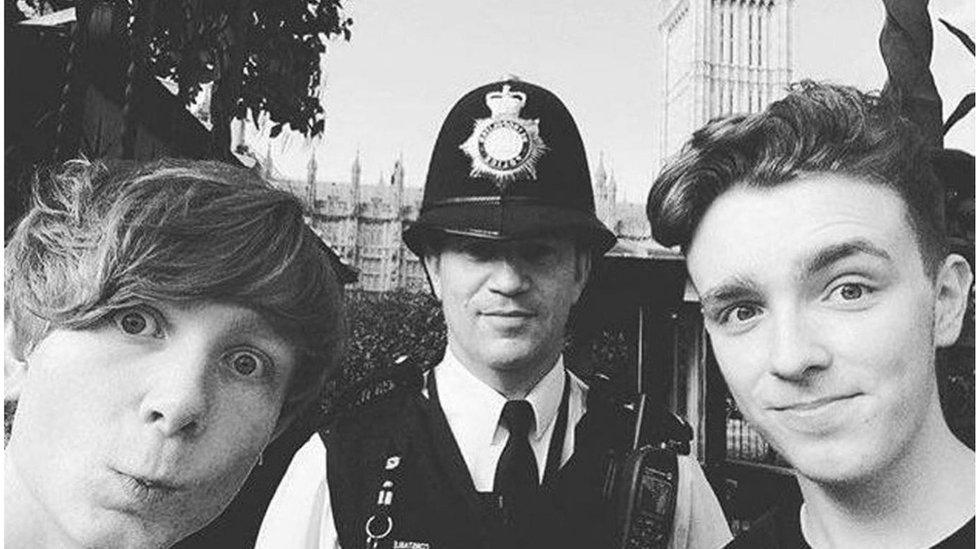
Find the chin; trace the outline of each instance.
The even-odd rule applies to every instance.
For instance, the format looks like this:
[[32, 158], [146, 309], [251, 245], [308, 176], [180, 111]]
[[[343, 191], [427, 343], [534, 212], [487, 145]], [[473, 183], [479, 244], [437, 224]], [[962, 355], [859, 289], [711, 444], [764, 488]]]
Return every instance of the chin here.
[[781, 452], [797, 472], [805, 478], [818, 484], [828, 485], [855, 484], [871, 479], [887, 467], [878, 451], [883, 448], [879, 445], [855, 444], [823, 441], [805, 442], [801, 441], [793, 444], [792, 451]]
[[170, 547], [190, 533], [180, 533], [174, 528], [169, 525], [149, 524], [143, 524], [135, 520], [104, 520], [84, 525], [74, 536], [81, 546], [86, 547], [128, 548], [133, 547], [154, 549]]
[[516, 369], [532, 359], [538, 350], [532, 345], [520, 338], [493, 338], [489, 341], [485, 341], [481, 354], [485, 364], [489, 364], [492, 368], [505, 370], [510, 369]]
[[517, 370], [535, 366], [541, 359], [542, 353], [536, 348], [529, 345], [523, 345], [516, 341], [508, 341], [500, 343], [488, 357], [488, 362], [495, 370]]
[[[218, 515], [219, 511], [211, 506], [197, 505], [183, 501], [138, 514], [97, 507], [84, 516], [73, 516], [65, 525], [83, 547], [134, 548], [167, 548], [200, 529]], [[195, 503], [201, 504], [200, 494], [196, 494], [197, 498]]]
[[493, 370], [508, 371], [515, 371], [526, 367], [531, 362], [526, 356], [514, 353], [499, 353], [488, 356], [486, 362]]

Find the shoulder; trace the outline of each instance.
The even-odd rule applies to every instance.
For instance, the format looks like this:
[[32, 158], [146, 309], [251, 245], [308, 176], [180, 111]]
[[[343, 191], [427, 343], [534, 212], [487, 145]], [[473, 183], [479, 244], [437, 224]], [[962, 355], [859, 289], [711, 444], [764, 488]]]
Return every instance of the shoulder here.
[[720, 548], [732, 539], [728, 524], [718, 500], [697, 460], [693, 456], [678, 455], [677, 459], [678, 473], [678, 487], [673, 531], [672, 548]]
[[317, 433], [313, 433], [309, 439], [296, 453], [289, 465], [276, 493], [276, 499], [279, 493], [319, 484], [325, 480], [326, 474], [327, 451], [323, 441]]
[[337, 429], [342, 431], [344, 426], [351, 426], [355, 430], [382, 420], [386, 417], [396, 417], [403, 404], [422, 390], [424, 382], [424, 370], [422, 366], [404, 357], [391, 366], [373, 371], [363, 378], [344, 389], [327, 410], [324, 432], [328, 441], [328, 433]]
[[326, 477], [326, 449], [321, 439], [317, 434], [313, 434], [301, 449], [296, 453], [278, 487], [262, 521], [256, 545], [257, 549], [281, 547], [317, 547], [319, 525], [325, 516], [331, 517], [329, 494]]
[[720, 507], [716, 496], [709, 483], [699, 462], [693, 456], [677, 455], [678, 485], [678, 504], [687, 503], [698, 506], [707, 505], [712, 509], [717, 509], [721, 513]]
[[691, 482], [699, 484], [705, 483], [707, 486], [708, 482], [701, 466], [697, 459], [689, 455], [678, 455], [677, 460], [679, 475]]
[[349, 387], [329, 410], [319, 433], [329, 451], [330, 484], [346, 486], [361, 474], [365, 462], [389, 451], [391, 443], [401, 448], [409, 446], [422, 436], [425, 415], [428, 409], [423, 402], [424, 371], [413, 363], [399, 363], [392, 367], [373, 373], [367, 378]]
[[326, 455], [326, 448], [321, 438], [317, 433], [313, 433], [309, 439], [296, 453], [288, 469], [294, 467], [298, 470], [310, 472], [321, 470], [324, 471], [324, 466]]

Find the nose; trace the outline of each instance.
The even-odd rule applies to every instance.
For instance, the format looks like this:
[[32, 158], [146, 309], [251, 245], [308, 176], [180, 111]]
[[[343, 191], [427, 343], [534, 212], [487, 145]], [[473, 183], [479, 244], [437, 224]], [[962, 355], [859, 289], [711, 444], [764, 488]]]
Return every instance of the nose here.
[[191, 353], [182, 347], [158, 357], [157, 363], [151, 366], [154, 370], [148, 381], [148, 385], [140, 406], [140, 416], [146, 425], [158, 430], [164, 437], [183, 437], [192, 438], [200, 435], [206, 427], [206, 422], [211, 403], [208, 369], [209, 359], [204, 352]]
[[525, 292], [530, 286], [530, 278], [525, 271], [518, 258], [507, 256], [497, 258], [489, 280], [489, 288], [492, 292], [508, 296], [513, 296]]
[[818, 371], [828, 368], [830, 364], [830, 354], [822, 342], [815, 324], [804, 317], [800, 311], [792, 310], [779, 313], [773, 321], [771, 340], [769, 344], [769, 353], [770, 371], [777, 377], [785, 380], [800, 381]]

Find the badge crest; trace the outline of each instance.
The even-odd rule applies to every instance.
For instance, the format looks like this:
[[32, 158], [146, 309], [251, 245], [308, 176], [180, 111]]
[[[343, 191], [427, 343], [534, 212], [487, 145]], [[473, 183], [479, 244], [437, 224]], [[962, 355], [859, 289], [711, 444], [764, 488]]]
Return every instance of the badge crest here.
[[508, 183], [520, 177], [527, 176], [532, 179], [536, 179], [535, 164], [548, 149], [539, 134], [539, 119], [531, 120], [520, 118], [520, 111], [524, 106], [527, 98], [524, 92], [512, 91], [510, 85], [505, 84], [501, 91], [494, 91], [486, 94], [485, 101], [491, 112], [490, 118], [476, 120], [472, 134], [460, 147], [472, 160], [470, 176], [487, 176], [493, 179], [500, 190], [504, 190]]

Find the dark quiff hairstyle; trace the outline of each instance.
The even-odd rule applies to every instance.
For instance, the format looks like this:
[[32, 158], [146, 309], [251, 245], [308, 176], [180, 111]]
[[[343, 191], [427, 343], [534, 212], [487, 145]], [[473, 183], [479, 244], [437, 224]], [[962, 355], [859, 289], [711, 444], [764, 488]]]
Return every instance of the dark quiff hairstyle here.
[[717, 197], [738, 184], [752, 188], [770, 188], [810, 174], [838, 173], [893, 189], [907, 206], [908, 221], [916, 234], [927, 274], [933, 277], [947, 252], [943, 192], [929, 160], [931, 151], [917, 127], [900, 115], [897, 104], [885, 97], [863, 93], [851, 87], [823, 84], [807, 80], [790, 86], [788, 95], [757, 114], [727, 116], [715, 119], [696, 131], [680, 153], [668, 163], [650, 190], [646, 210], [655, 240], [666, 246], [680, 245], [686, 254], [702, 217]]
[[276, 432], [315, 401], [328, 376], [338, 370], [346, 337], [342, 289], [321, 241], [304, 224], [302, 203], [291, 194], [274, 188], [250, 171], [217, 162], [166, 160], [140, 165], [112, 165], [75, 159], [35, 184], [32, 208], [15, 229], [5, 249], [5, 312], [20, 340], [34, 346], [52, 329], [86, 329], [97, 325], [118, 310], [145, 302], [160, 301], [181, 304], [207, 300], [244, 306], [260, 314], [271, 327], [293, 345], [298, 359]]

